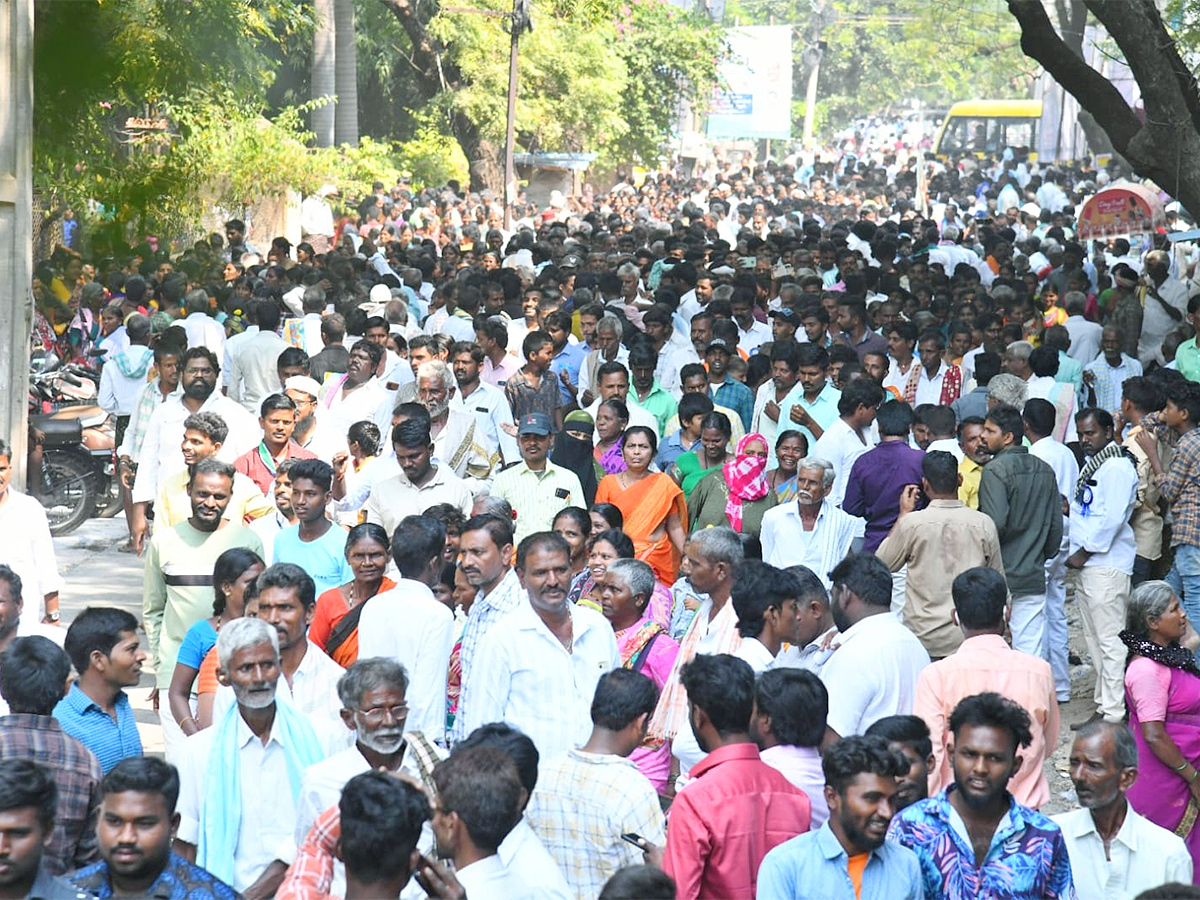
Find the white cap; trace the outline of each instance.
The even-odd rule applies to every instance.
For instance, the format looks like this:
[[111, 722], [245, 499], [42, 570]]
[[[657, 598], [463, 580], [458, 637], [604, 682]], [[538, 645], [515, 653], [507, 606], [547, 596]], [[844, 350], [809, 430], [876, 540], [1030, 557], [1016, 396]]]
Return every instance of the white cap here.
[[287, 378], [284, 384], [284, 390], [295, 390], [309, 395], [315, 399], [319, 396], [320, 390], [320, 385], [316, 380], [308, 376], [297, 375]]

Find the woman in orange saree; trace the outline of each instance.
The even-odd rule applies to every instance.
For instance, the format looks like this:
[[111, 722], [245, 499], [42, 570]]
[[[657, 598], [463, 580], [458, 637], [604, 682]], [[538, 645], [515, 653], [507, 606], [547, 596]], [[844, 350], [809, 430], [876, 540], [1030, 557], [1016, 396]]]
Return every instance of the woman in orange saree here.
[[596, 493], [596, 501], [614, 503], [624, 515], [623, 529], [634, 543], [636, 558], [649, 563], [660, 583], [673, 584], [678, 575], [682, 551], [687, 531], [687, 509], [683, 492], [668, 475], [648, 471], [657, 451], [657, 440], [652, 430], [643, 426], [632, 426], [625, 431], [622, 451], [627, 467], [626, 471], [606, 476], [601, 480]]

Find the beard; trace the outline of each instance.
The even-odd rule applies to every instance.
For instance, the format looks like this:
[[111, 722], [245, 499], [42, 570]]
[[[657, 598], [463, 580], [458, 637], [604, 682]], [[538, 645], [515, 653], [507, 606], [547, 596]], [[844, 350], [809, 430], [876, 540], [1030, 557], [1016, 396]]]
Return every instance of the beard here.
[[212, 394], [215, 389], [215, 384], [206, 381], [202, 379], [198, 379], [190, 382], [184, 387], [184, 394], [192, 399], [205, 400]]
[[855, 847], [866, 850], [873, 850], [879, 848], [885, 841], [885, 837], [875, 838], [843, 817], [840, 823], [848, 841]]
[[449, 397], [440, 403], [429, 402], [424, 405], [432, 419], [438, 419], [448, 411], [449, 407]]
[[360, 728], [357, 732], [357, 741], [365, 747], [381, 755], [390, 755], [395, 753], [404, 745], [403, 732], [400, 727], [388, 729], [378, 729], [374, 731], [367, 731]]
[[274, 703], [276, 694], [276, 683], [263, 682], [264, 683], [242, 687], [233, 684], [233, 689], [237, 703], [241, 706], [250, 709], [264, 709]]

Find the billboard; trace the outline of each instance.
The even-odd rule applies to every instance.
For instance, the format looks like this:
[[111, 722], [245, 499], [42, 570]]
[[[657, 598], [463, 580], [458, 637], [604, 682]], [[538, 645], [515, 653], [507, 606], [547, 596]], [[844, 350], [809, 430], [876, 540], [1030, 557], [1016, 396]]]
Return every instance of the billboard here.
[[792, 30], [790, 26], [754, 26], [728, 29], [726, 33], [730, 54], [720, 67], [719, 82], [708, 117], [707, 134], [708, 138], [764, 138], [785, 140], [791, 137], [792, 63]]

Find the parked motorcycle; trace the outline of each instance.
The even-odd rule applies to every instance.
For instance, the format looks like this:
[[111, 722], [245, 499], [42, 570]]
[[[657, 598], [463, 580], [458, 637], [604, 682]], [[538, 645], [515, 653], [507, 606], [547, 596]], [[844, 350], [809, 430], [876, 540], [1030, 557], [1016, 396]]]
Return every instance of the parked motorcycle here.
[[35, 355], [31, 365], [29, 408], [29, 444], [28, 489], [45, 507], [51, 532], [55, 536], [67, 534], [76, 529], [90, 516], [114, 516], [121, 508], [120, 488], [116, 474], [115, 420], [94, 402], [98, 394], [98, 376], [86, 367], [74, 365], [63, 366], [54, 354]]

